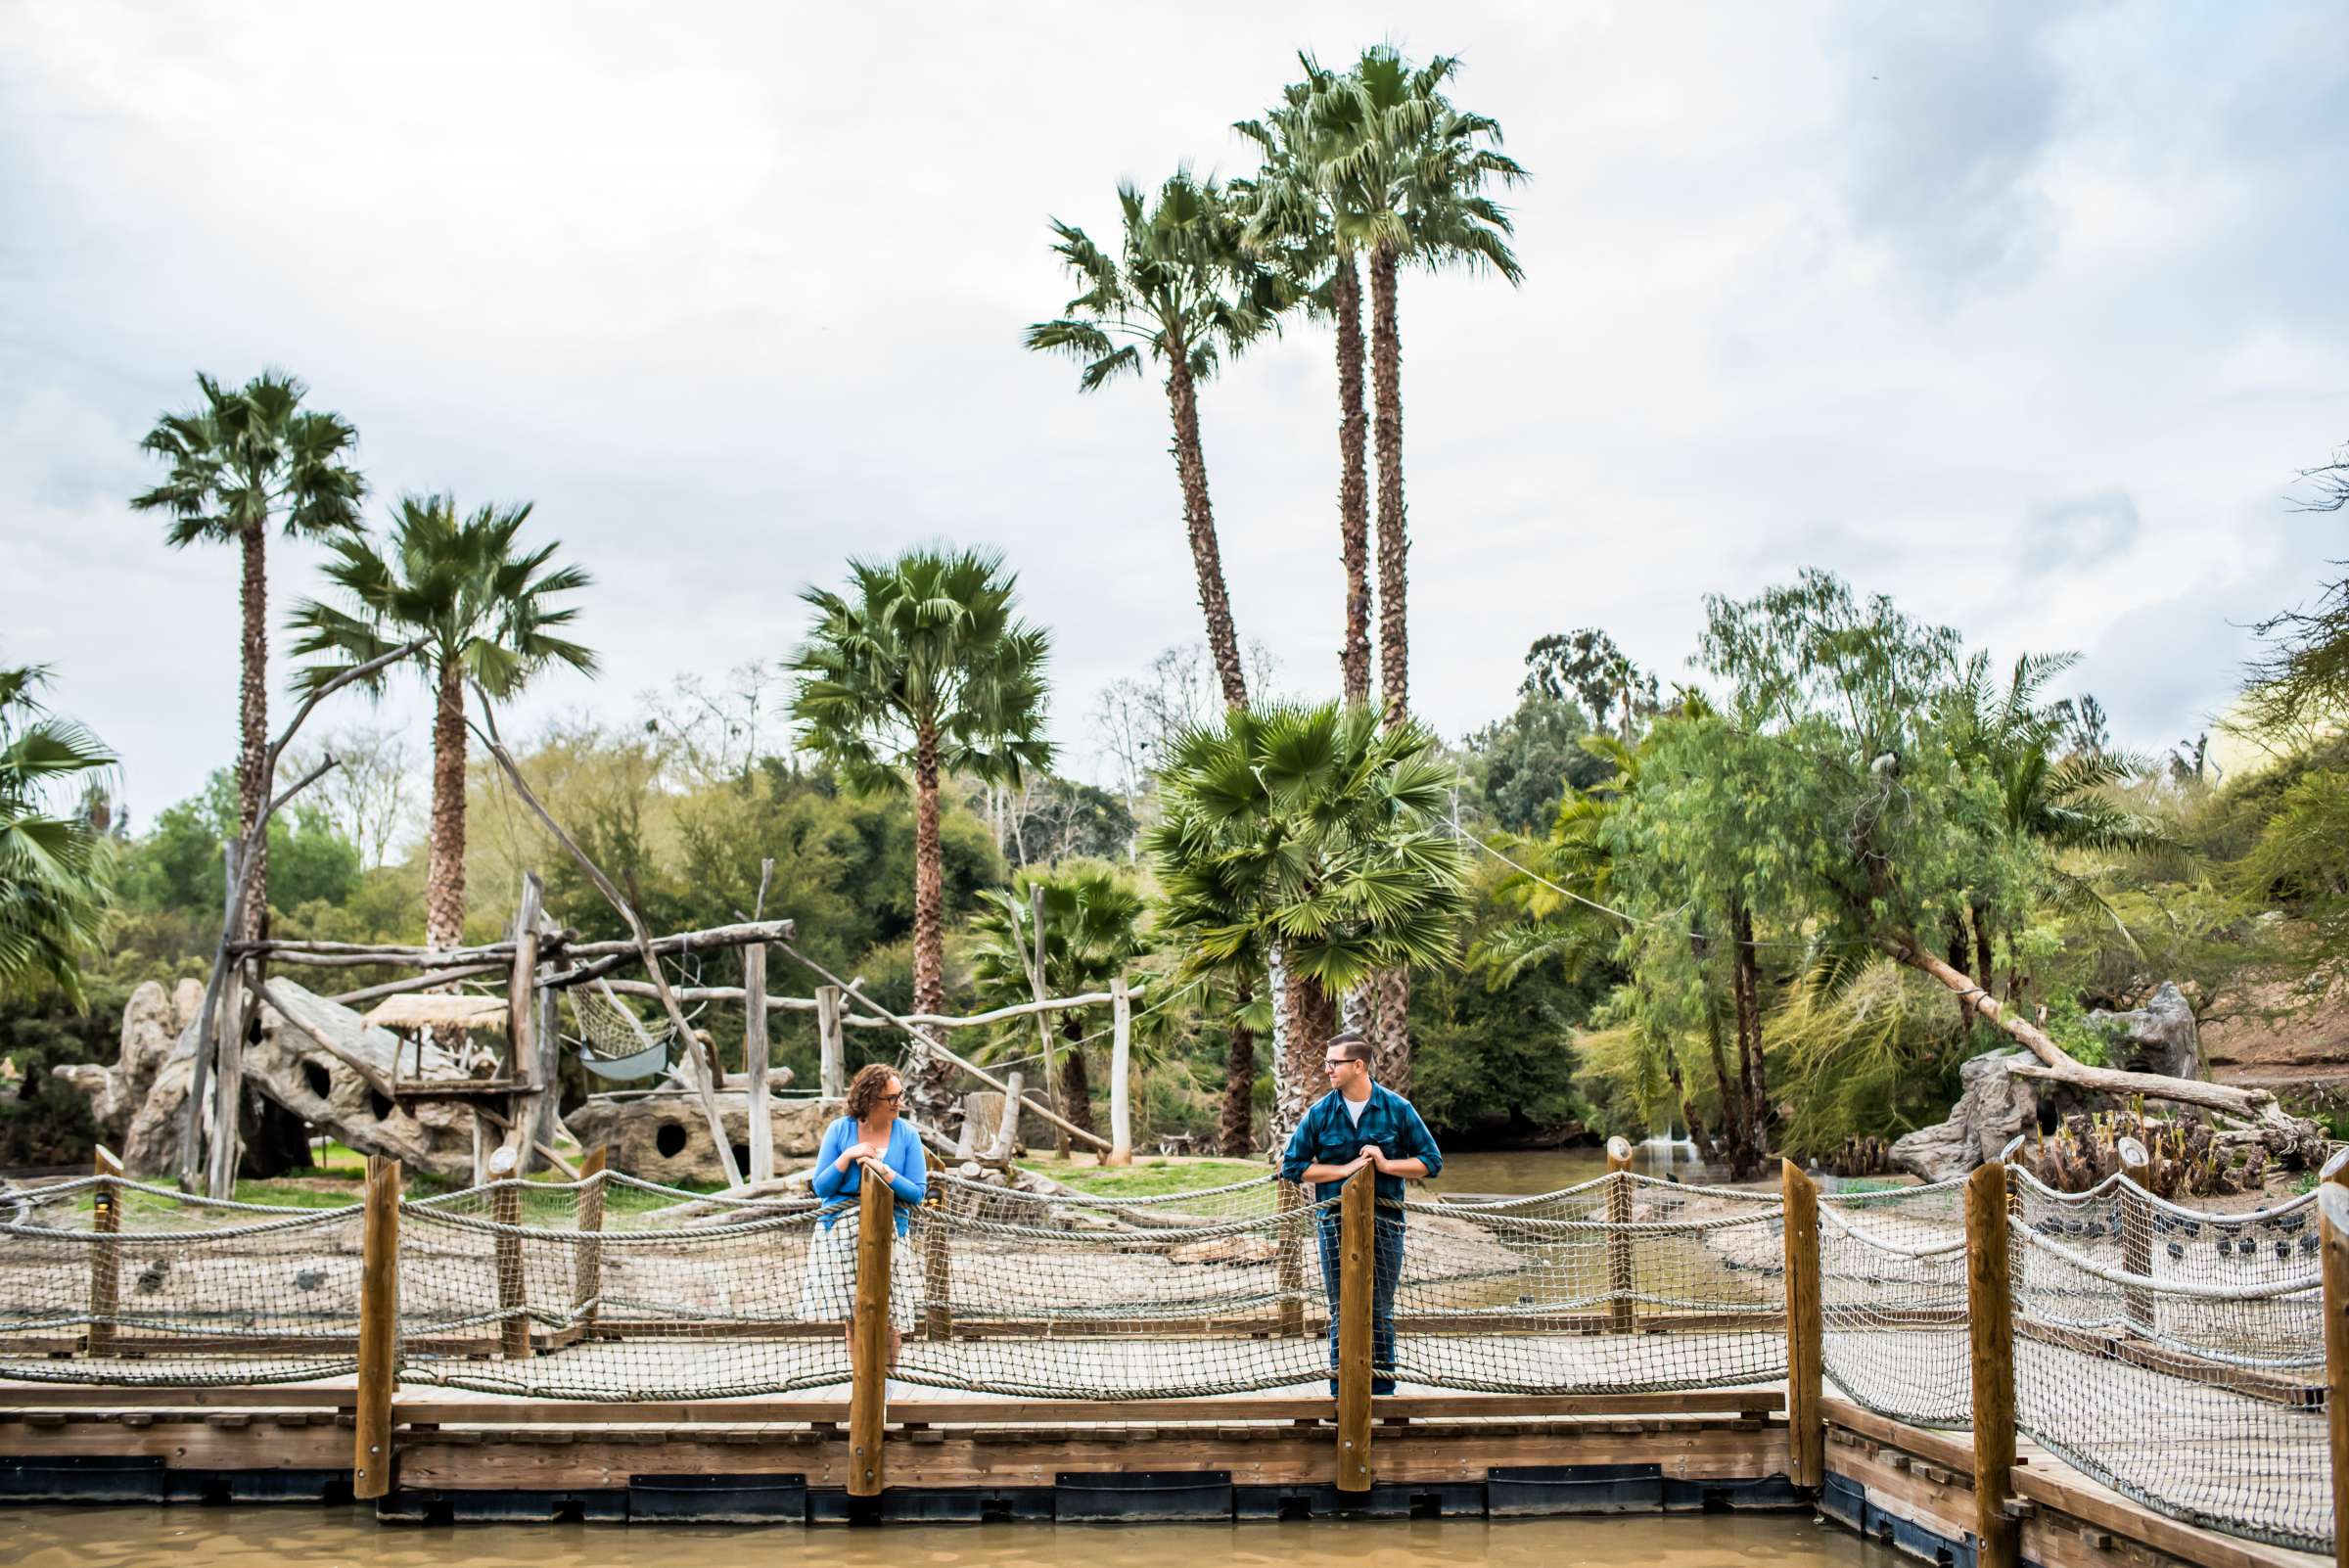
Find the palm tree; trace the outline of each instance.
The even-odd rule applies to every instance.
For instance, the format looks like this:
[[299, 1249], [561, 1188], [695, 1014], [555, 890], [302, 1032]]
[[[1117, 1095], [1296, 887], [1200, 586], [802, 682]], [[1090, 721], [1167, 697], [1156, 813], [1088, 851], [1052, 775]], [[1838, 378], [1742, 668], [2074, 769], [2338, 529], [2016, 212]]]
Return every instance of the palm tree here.
[[1308, 53], [1298, 56], [1308, 79], [1284, 88], [1283, 101], [1261, 119], [1237, 121], [1233, 128], [1258, 146], [1264, 158], [1256, 178], [1231, 181], [1230, 191], [1245, 220], [1244, 243], [1280, 269], [1292, 292], [1316, 316], [1327, 314], [1335, 327], [1341, 470], [1339, 507], [1346, 612], [1341, 663], [1343, 696], [1348, 703], [1367, 703], [1370, 696], [1367, 445], [1360, 275], [1356, 241], [1364, 230], [1358, 213], [1336, 214], [1350, 191], [1326, 178], [1330, 164], [1351, 143], [1345, 115], [1353, 100], [1331, 98], [1332, 76]]
[[347, 602], [347, 608], [306, 599], [292, 618], [291, 628], [303, 634], [295, 652], [330, 659], [299, 671], [297, 685], [310, 691], [347, 669], [420, 637], [428, 641], [418, 667], [434, 694], [434, 771], [428, 853], [427, 941], [437, 947], [461, 944], [465, 903], [466, 766], [465, 683], [472, 682], [488, 698], [505, 700], [551, 664], [593, 674], [596, 655], [561, 634], [576, 618], [576, 606], [552, 602], [592, 582], [587, 571], [574, 565], [549, 567], [559, 540], [522, 554], [516, 544], [532, 505], [483, 506], [460, 522], [453, 496], [402, 496], [383, 549], [364, 536], [338, 541], [324, 574]]
[[24, 997], [53, 987], [77, 1008], [84, 1005], [77, 961], [99, 939], [106, 899], [99, 876], [103, 835], [87, 813], [56, 814], [47, 806], [54, 785], [113, 767], [116, 759], [82, 724], [50, 715], [33, 695], [48, 679], [44, 666], [0, 669], [0, 997]]
[[1153, 207], [1131, 183], [1119, 186], [1124, 237], [1119, 255], [1108, 254], [1077, 227], [1052, 219], [1057, 254], [1085, 291], [1065, 305], [1063, 317], [1029, 327], [1024, 342], [1033, 350], [1066, 354], [1083, 365], [1079, 388], [1088, 393], [1125, 373], [1142, 374], [1144, 356], [1164, 366], [1186, 526], [1210, 643], [1224, 700], [1229, 708], [1245, 708], [1247, 695], [1240, 649], [1223, 576], [1199, 428], [1196, 386], [1269, 328], [1287, 300], [1279, 277], [1249, 254], [1241, 243], [1240, 220], [1215, 180], [1195, 178], [1184, 168], [1165, 182]]
[[[978, 1004], [986, 1009], [1029, 1000], [1033, 990], [1028, 964], [1035, 958], [1049, 995], [1071, 995], [1103, 990], [1146, 951], [1139, 925], [1145, 902], [1130, 879], [1098, 862], [1070, 862], [1050, 868], [1023, 867], [1010, 890], [988, 890], [973, 928], [980, 944], [970, 953]], [[1056, 1014], [1060, 1057], [1059, 1099], [1062, 1115], [1091, 1132], [1089, 1074], [1083, 1044], [1086, 1035], [1081, 1013]], [[1036, 1040], [1033, 1021], [1023, 1018], [1003, 1027], [1001, 1042], [1016, 1047]], [[1042, 917], [1040, 942], [1034, 917], [1039, 905]]]
[[[357, 439], [354, 428], [333, 412], [302, 410], [306, 386], [284, 372], [266, 371], [233, 392], [199, 373], [203, 405], [188, 412], [162, 415], [140, 446], [170, 465], [165, 483], [131, 499], [134, 510], [167, 512], [169, 545], [236, 541], [242, 546], [242, 680], [238, 764], [241, 832], [248, 839], [261, 809], [267, 735], [266, 536], [275, 522], [289, 538], [325, 538], [356, 530], [364, 481], [345, 460]], [[256, 936], [266, 901], [266, 847], [259, 844], [236, 936]]]
[[1208, 973], [1277, 942], [1281, 954], [1273, 1000], [1285, 1018], [1275, 1068], [1275, 1135], [1284, 1134], [1301, 1117], [1343, 993], [1380, 968], [1450, 962], [1464, 904], [1463, 850], [1443, 820], [1454, 779], [1434, 735], [1415, 723], [1386, 728], [1369, 709], [1329, 704], [1230, 713], [1221, 726], [1194, 728], [1175, 739], [1162, 780], [1163, 820], [1146, 837], [1166, 898], [1164, 928], [1187, 940], [1186, 973]]
[[[1053, 750], [1043, 735], [1049, 635], [1014, 615], [1016, 578], [995, 550], [912, 549], [892, 561], [852, 560], [848, 593], [809, 587], [801, 596], [815, 612], [814, 623], [789, 663], [800, 678], [792, 710], [802, 744], [831, 761], [852, 788], [869, 792], [901, 788], [909, 775], [915, 802], [913, 1011], [938, 1012], [944, 999], [943, 864], [941, 859], [939, 787], [943, 773], [967, 773], [986, 783], [1017, 784], [1024, 769], [1049, 767]], [[939, 1109], [946, 1084], [946, 1063], [927, 1053], [907, 1071], [907, 1086], [919, 1102]]]

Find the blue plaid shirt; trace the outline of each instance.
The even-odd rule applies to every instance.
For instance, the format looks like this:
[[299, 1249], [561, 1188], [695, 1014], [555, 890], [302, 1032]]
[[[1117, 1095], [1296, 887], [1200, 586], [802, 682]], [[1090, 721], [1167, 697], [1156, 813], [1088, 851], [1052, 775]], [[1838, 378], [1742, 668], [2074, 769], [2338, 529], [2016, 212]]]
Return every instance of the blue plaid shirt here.
[[[1311, 1164], [1343, 1165], [1353, 1160], [1364, 1145], [1376, 1144], [1390, 1160], [1416, 1158], [1424, 1161], [1429, 1178], [1441, 1172], [1443, 1155], [1421, 1118], [1406, 1099], [1375, 1084], [1358, 1124], [1351, 1116], [1338, 1090], [1328, 1091], [1309, 1109], [1286, 1146], [1280, 1169], [1281, 1177], [1297, 1182]], [[1375, 1176], [1375, 1198], [1382, 1207], [1404, 1202], [1405, 1179], [1379, 1172]], [[1338, 1196], [1342, 1183], [1315, 1183], [1314, 1201]]]

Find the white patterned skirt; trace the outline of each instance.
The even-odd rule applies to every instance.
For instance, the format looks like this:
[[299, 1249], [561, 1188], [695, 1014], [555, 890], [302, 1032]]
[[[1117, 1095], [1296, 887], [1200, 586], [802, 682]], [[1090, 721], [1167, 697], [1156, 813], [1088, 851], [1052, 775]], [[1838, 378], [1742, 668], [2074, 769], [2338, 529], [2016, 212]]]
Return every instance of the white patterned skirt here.
[[[806, 1268], [800, 1303], [800, 1317], [811, 1321], [847, 1321], [852, 1314], [857, 1265], [858, 1216], [853, 1211], [841, 1216], [828, 1230], [819, 1223], [810, 1236]], [[921, 1317], [923, 1277], [916, 1239], [910, 1235], [892, 1237], [890, 1279], [890, 1319], [900, 1331], [916, 1327]]]

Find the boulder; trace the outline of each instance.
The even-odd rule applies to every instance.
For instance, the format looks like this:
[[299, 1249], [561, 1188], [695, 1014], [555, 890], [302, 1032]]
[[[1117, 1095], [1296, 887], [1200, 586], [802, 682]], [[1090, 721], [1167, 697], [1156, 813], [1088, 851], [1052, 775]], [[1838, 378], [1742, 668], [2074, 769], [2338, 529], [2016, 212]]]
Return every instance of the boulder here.
[[56, 1074], [88, 1097], [93, 1114], [111, 1142], [119, 1144], [174, 1046], [176, 1034], [173, 1000], [161, 984], [150, 981], [137, 988], [124, 1007], [116, 1064], [111, 1067], [95, 1064], [70, 1064], [55, 1069]]
[[1889, 1153], [1893, 1165], [1930, 1182], [1961, 1176], [1997, 1156], [2007, 1142], [2037, 1120], [2037, 1097], [2029, 1081], [2015, 1078], [2006, 1069], [2034, 1059], [2028, 1050], [1992, 1051], [1969, 1059], [1960, 1066], [1962, 1090], [1947, 1122], [1911, 1131], [1893, 1142]]
[[2107, 1038], [2108, 1065], [2117, 1069], [2197, 1080], [2205, 1076], [2198, 1031], [2192, 1008], [2176, 985], [2165, 981], [2142, 1007], [2122, 1013], [2098, 1009], [2086, 1014], [2085, 1025]]
[[[584, 1147], [607, 1146], [609, 1168], [645, 1179], [667, 1183], [725, 1181], [724, 1168], [711, 1139], [698, 1095], [687, 1091], [665, 1092], [629, 1099], [593, 1098], [565, 1117], [566, 1124]], [[776, 1157], [807, 1158], [818, 1150], [825, 1128], [844, 1111], [843, 1100], [807, 1098], [770, 1101], [770, 1125]], [[732, 1090], [719, 1093], [720, 1117], [740, 1163], [748, 1168], [747, 1096]]]

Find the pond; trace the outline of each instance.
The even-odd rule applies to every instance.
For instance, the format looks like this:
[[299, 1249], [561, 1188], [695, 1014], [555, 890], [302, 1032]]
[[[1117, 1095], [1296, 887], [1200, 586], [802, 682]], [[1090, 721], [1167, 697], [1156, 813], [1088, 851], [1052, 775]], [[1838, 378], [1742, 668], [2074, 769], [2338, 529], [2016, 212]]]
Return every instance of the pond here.
[[[1428, 1187], [1432, 1195], [1530, 1195], [1557, 1190], [1603, 1175], [1606, 1169], [1604, 1149], [1596, 1145], [1578, 1145], [1558, 1148], [1447, 1151], [1443, 1176]], [[1691, 1145], [1653, 1138], [1635, 1146], [1634, 1170], [1645, 1176], [1675, 1176], [1686, 1182], [1727, 1182], [1727, 1170], [1700, 1164]]]
[[[472, 1568], [592, 1568], [656, 1552], [662, 1568], [736, 1568], [749, 1558], [856, 1568], [980, 1568], [984, 1565], [1093, 1565], [1111, 1542], [1103, 1526], [1012, 1524], [956, 1527], [893, 1525], [875, 1529], [660, 1525], [417, 1526], [379, 1524], [365, 1507], [25, 1507], [0, 1512], [16, 1568], [144, 1568], [166, 1559], [185, 1568], [434, 1568], [457, 1560]], [[1196, 1568], [1205, 1563], [1267, 1568], [1662, 1568], [1752, 1563], [1791, 1568], [1889, 1568], [1906, 1560], [1893, 1551], [1801, 1513], [1675, 1516], [1136, 1525], [1117, 1529], [1114, 1549], [1120, 1568]]]

